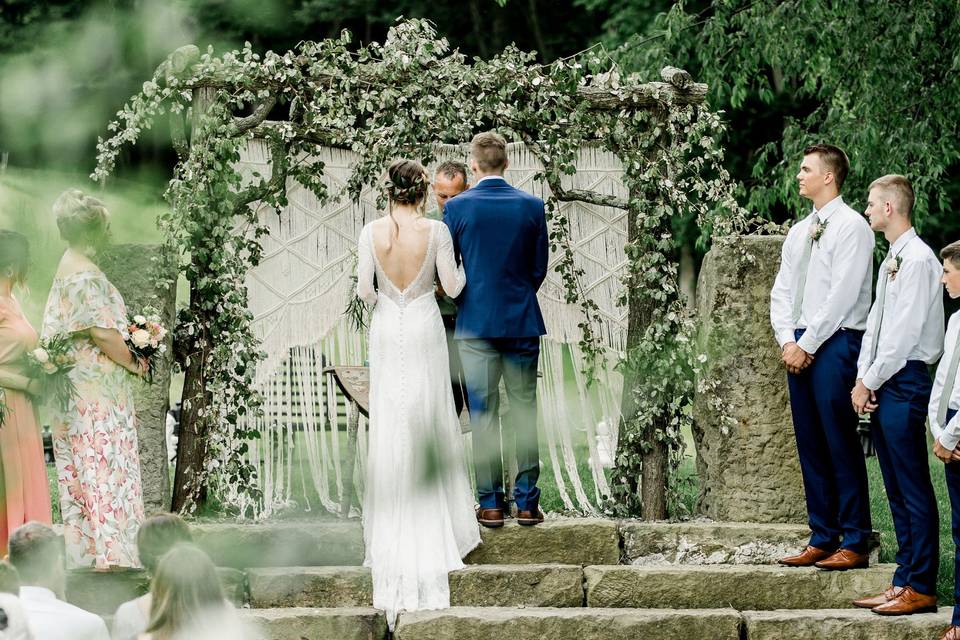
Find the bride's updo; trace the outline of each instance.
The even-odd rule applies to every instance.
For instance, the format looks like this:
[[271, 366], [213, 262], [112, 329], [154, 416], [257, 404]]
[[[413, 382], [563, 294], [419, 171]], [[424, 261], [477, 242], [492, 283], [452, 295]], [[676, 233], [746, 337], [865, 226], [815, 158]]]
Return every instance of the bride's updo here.
[[386, 193], [391, 203], [405, 205], [416, 205], [425, 201], [429, 185], [429, 177], [424, 167], [418, 161], [406, 159], [399, 159], [392, 162], [387, 169], [387, 178], [384, 185]]
[[52, 207], [61, 237], [65, 241], [73, 248], [89, 253], [94, 252], [106, 244], [109, 238], [109, 221], [110, 215], [104, 203], [97, 198], [87, 195], [78, 189], [68, 189], [59, 196]]

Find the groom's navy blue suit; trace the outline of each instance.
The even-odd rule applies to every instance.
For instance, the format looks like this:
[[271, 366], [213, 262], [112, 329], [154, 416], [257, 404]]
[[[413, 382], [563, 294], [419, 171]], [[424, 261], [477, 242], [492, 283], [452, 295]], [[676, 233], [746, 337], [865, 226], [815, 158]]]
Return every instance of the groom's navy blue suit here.
[[502, 376], [509, 401], [508, 421], [515, 435], [518, 468], [514, 494], [518, 510], [537, 512], [540, 492], [536, 485], [539, 475], [536, 391], [540, 336], [546, 333], [536, 294], [546, 275], [549, 245], [543, 200], [512, 187], [501, 177], [484, 178], [474, 187], [453, 198], [446, 204], [444, 219], [451, 232], [456, 255], [462, 260], [466, 274], [466, 286], [456, 301], [459, 307], [456, 330], [467, 387], [473, 432], [476, 475], [481, 508], [504, 508], [503, 474], [499, 422], [499, 383]]

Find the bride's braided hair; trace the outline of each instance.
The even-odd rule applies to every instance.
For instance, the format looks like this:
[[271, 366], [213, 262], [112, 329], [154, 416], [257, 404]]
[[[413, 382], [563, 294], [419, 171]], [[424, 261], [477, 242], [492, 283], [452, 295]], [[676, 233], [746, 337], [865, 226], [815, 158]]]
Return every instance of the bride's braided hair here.
[[400, 227], [393, 215], [393, 204], [412, 205], [417, 208], [420, 215], [424, 215], [426, 199], [429, 186], [429, 176], [425, 168], [418, 161], [406, 159], [396, 159], [388, 166], [386, 178], [383, 187], [389, 201], [389, 207], [388, 212], [393, 223], [393, 233], [390, 238], [390, 250], [395, 239], [399, 237]]

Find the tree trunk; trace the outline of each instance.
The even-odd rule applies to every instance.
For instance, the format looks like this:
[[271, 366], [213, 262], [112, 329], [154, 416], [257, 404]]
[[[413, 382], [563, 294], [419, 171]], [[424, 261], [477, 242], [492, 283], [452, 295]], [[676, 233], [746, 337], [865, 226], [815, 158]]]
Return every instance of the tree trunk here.
[[[193, 476], [205, 463], [206, 445], [205, 420], [201, 417], [209, 402], [209, 395], [206, 390], [203, 372], [210, 353], [209, 340], [205, 334], [191, 336], [191, 343], [184, 346], [184, 351], [189, 357], [189, 364], [186, 368], [182, 401], [179, 438], [177, 448], [177, 462], [173, 487], [172, 510], [177, 512], [192, 503], [199, 508], [206, 501], [206, 487], [191, 487]], [[193, 106], [192, 139], [196, 143], [199, 133], [198, 118], [211, 106], [217, 91], [212, 88], [200, 88], [194, 90]], [[209, 327], [212, 319], [204, 317], [199, 307], [199, 297], [194, 288], [194, 284], [190, 283], [190, 309], [199, 327]], [[195, 263], [198, 258], [194, 255], [195, 273], [204, 273], [206, 269]]]

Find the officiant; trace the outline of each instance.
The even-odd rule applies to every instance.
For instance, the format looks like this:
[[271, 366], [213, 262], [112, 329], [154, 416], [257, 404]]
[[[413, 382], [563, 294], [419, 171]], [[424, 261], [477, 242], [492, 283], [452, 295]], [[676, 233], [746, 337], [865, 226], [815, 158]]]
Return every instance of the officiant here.
[[[450, 376], [457, 415], [459, 416], [465, 407], [469, 410], [462, 365], [460, 361], [458, 348], [454, 340], [457, 314], [457, 307], [453, 300], [438, 287], [438, 303], [446, 334], [450, 369]], [[437, 216], [441, 220], [447, 201], [469, 188], [467, 168], [464, 163], [455, 161], [444, 161], [437, 168], [432, 186], [438, 209]]]

